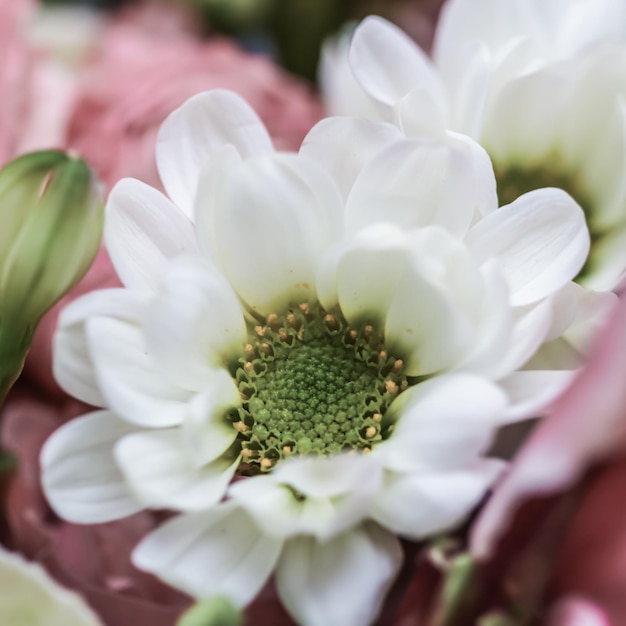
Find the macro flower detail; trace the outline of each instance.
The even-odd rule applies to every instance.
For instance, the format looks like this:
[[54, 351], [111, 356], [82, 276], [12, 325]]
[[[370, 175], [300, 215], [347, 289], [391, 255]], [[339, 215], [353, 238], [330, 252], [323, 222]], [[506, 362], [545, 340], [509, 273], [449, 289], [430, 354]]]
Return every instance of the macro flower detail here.
[[244, 406], [231, 412], [233, 427], [243, 435], [241, 453], [252, 469], [269, 470], [280, 459], [296, 454], [338, 454], [349, 450], [365, 452], [371, 451], [371, 443], [387, 439], [391, 425], [383, 423], [383, 417], [394, 398], [409, 386], [406, 377], [402, 376], [403, 362], [386, 353], [382, 339], [375, 334], [372, 325], [366, 324], [359, 330], [350, 328], [340, 314], [323, 313], [304, 303], [288, 311], [284, 319], [274, 314], [268, 316], [267, 325], [256, 325], [252, 342], [245, 345], [245, 356], [229, 367], [231, 375], [237, 380]]
[[[369, 17], [357, 27], [349, 51], [351, 67], [364, 92], [377, 107], [379, 117], [393, 122], [408, 136], [428, 136], [450, 141], [452, 133], [465, 133], [479, 142], [488, 152], [494, 164], [501, 206], [528, 191], [544, 187], [560, 187], [572, 195], [585, 211], [592, 242], [589, 257], [576, 281], [599, 291], [616, 289], [626, 272], [626, 193], [622, 178], [626, 148], [624, 139], [623, 78], [625, 60], [624, 9], [620, 3], [557, 2], [534, 3], [449, 0], [442, 9], [431, 59], [398, 28], [378, 17]], [[354, 99], [353, 110], [363, 110], [360, 99]], [[350, 111], [350, 104], [346, 101], [340, 109]], [[327, 96], [332, 103], [335, 94]]]
[[168, 117], [159, 134], [157, 160], [167, 196], [136, 180], [122, 179], [109, 195], [105, 235], [108, 250], [125, 288], [96, 291], [70, 304], [61, 315], [55, 350], [55, 376], [69, 393], [99, 409], [64, 425], [47, 441], [41, 456], [45, 494], [59, 515], [82, 524], [113, 520], [149, 507], [178, 513], [142, 541], [133, 554], [135, 564], [198, 598], [223, 596], [239, 607], [250, 603], [272, 574], [285, 609], [304, 626], [372, 623], [401, 564], [402, 552], [398, 537], [420, 540], [460, 524], [500, 473], [503, 463], [485, 456], [496, 428], [505, 423], [540, 413], [570, 378], [578, 359], [563, 359], [558, 370], [531, 362], [544, 343], [554, 346], [582, 311], [580, 289], [571, 282], [586, 259], [589, 238], [581, 208], [560, 190], [534, 190], [497, 211], [493, 171], [481, 148], [468, 139], [443, 149], [439, 143], [404, 138], [392, 125], [348, 118], [330, 118], [313, 127], [298, 154], [275, 152], [260, 120], [238, 96], [221, 90], [197, 95]]

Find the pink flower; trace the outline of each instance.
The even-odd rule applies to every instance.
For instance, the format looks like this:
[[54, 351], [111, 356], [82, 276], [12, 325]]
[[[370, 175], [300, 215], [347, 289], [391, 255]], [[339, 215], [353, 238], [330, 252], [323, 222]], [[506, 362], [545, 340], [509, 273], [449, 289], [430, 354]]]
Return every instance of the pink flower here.
[[[109, 23], [99, 23], [98, 28], [83, 13], [64, 25], [62, 17], [46, 18], [35, 0], [0, 0], [0, 165], [23, 152], [47, 148], [73, 148], [96, 169], [108, 187], [124, 176], [132, 176], [159, 186], [153, 150], [158, 128], [167, 115], [195, 93], [218, 87], [231, 89], [246, 98], [265, 122], [278, 149], [297, 148], [307, 132], [321, 116], [321, 105], [309, 86], [283, 71], [265, 57], [246, 53], [229, 40], [221, 38], [201, 39], [193, 30], [193, 15], [182, 8], [150, 4], [125, 12]], [[83, 37], [77, 31], [67, 44], [67, 29], [86, 30]]]
[[0, 92], [1, 96], [0, 101], [0, 165], [4, 164], [15, 155], [19, 138], [19, 133], [26, 116], [26, 90], [24, 86], [24, 76], [30, 72], [31, 60], [21, 35], [26, 20], [33, 6], [31, 0], [0, 0]]
[[587, 365], [555, 404], [553, 412], [536, 430], [522, 449], [474, 524], [470, 538], [470, 547], [475, 557], [482, 563], [483, 591], [489, 589], [488, 598], [483, 594], [483, 608], [491, 604], [531, 607], [546, 614], [551, 605], [553, 624], [560, 626], [626, 624], [626, 500], [622, 497], [626, 487], [626, 298], [622, 297], [620, 305], [598, 339]]
[[153, 14], [146, 23], [133, 14], [132, 20], [115, 23], [106, 32], [96, 57], [86, 69], [83, 91], [69, 125], [67, 145], [77, 151], [94, 166], [109, 187], [123, 176], [132, 176], [154, 185], [159, 185], [154, 158], [154, 146], [159, 126], [167, 115], [195, 93], [218, 87], [233, 90], [247, 99], [266, 124], [278, 149], [297, 148], [307, 131], [321, 116], [320, 104], [306, 85], [282, 71], [265, 57], [245, 53], [227, 39], [216, 38], [201, 40], [187, 32], [179, 31], [162, 36], [162, 27]]

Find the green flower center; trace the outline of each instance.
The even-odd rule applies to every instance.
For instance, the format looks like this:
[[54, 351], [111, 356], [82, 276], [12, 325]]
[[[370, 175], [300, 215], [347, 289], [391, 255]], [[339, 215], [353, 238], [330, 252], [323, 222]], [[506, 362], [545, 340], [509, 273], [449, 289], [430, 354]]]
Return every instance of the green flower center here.
[[[554, 187], [562, 189], [571, 195], [584, 211], [591, 238], [593, 254], [593, 244], [606, 234], [593, 225], [592, 206], [576, 177], [550, 167], [539, 166], [531, 167], [511, 166], [504, 168], [496, 168], [497, 192], [500, 206], [511, 203], [521, 195], [532, 190], [548, 187]], [[592, 263], [591, 254], [576, 279], [582, 279], [589, 273]]]
[[237, 433], [243, 461], [238, 474], [247, 475], [271, 470], [280, 459], [295, 455], [322, 455], [346, 452], [366, 453], [377, 443], [389, 437], [394, 424], [384, 417], [389, 405], [408, 385], [407, 378], [402, 373], [403, 363], [386, 352], [381, 335], [369, 323], [357, 328], [351, 328], [340, 313], [329, 314], [318, 305], [303, 304], [288, 311], [284, 316], [270, 315], [264, 324], [250, 328], [250, 338], [243, 356], [228, 367], [237, 383], [243, 400], [242, 407], [230, 411], [228, 417]]

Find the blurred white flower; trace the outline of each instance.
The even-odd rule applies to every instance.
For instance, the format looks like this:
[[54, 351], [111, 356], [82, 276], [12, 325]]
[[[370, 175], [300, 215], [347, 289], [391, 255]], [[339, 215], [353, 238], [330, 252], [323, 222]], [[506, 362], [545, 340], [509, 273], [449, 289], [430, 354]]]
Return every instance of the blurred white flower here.
[[0, 623], [10, 626], [100, 626], [100, 622], [95, 615], [79, 596], [61, 587], [50, 578], [40, 565], [28, 562], [16, 553], [11, 553], [0, 547]]
[[[398, 28], [378, 17], [366, 18], [355, 31], [350, 50], [350, 63], [357, 80], [378, 108], [378, 117], [394, 123], [408, 135], [445, 138], [453, 131], [467, 134], [483, 144], [493, 161], [501, 204], [506, 204], [526, 191], [542, 187], [559, 187], [570, 193], [584, 209], [592, 239], [591, 253], [577, 281], [595, 290], [615, 289], [626, 272], [626, 189], [623, 173], [626, 163], [626, 126], [623, 101], [626, 90], [626, 4], [614, 0], [590, 1], [450, 0], [445, 6], [437, 29], [432, 60]], [[352, 103], [333, 104], [343, 111], [364, 111], [361, 96]], [[333, 85], [332, 66], [325, 67], [323, 85]], [[330, 87], [326, 98], [333, 102], [342, 95]]]
[[101, 409], [65, 425], [47, 442], [42, 455], [44, 489], [57, 513], [81, 524], [112, 520], [151, 507], [181, 512], [139, 544], [134, 563], [197, 597], [224, 595], [240, 607], [251, 601], [274, 570], [281, 599], [299, 623], [361, 625], [374, 619], [402, 561], [398, 535], [416, 540], [458, 525], [478, 502], [501, 469], [501, 462], [483, 457], [497, 426], [539, 412], [570, 377], [575, 360], [564, 370], [521, 370], [544, 342], [557, 340], [578, 312], [578, 288], [572, 282], [587, 256], [589, 238], [581, 208], [560, 190], [536, 190], [497, 211], [493, 171], [483, 150], [466, 137], [451, 143], [407, 139], [392, 125], [350, 118], [329, 118], [312, 129], [298, 154], [275, 153], [264, 125], [244, 101], [230, 92], [214, 91], [193, 97], [166, 120], [158, 136], [157, 161], [168, 198], [141, 182], [126, 178], [113, 189], [107, 206], [106, 243], [125, 288], [95, 292], [71, 304], [61, 316], [55, 359], [56, 377], [69, 393]]

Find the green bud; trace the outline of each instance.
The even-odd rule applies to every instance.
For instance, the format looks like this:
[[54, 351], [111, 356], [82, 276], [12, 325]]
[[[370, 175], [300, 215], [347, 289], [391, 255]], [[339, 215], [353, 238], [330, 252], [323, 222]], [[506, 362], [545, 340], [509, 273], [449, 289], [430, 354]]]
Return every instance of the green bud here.
[[28, 154], [13, 160], [0, 170], [0, 215], [2, 222], [0, 233], [0, 401], [20, 371], [35, 329], [42, 316], [81, 279], [91, 264], [98, 250], [102, 232], [104, 212], [104, 202], [100, 185], [88, 165], [82, 160], [59, 151], [42, 151]]
[[223, 596], [213, 596], [198, 602], [183, 614], [177, 623], [177, 626], [240, 626], [244, 623], [241, 611], [236, 608], [229, 599]]

